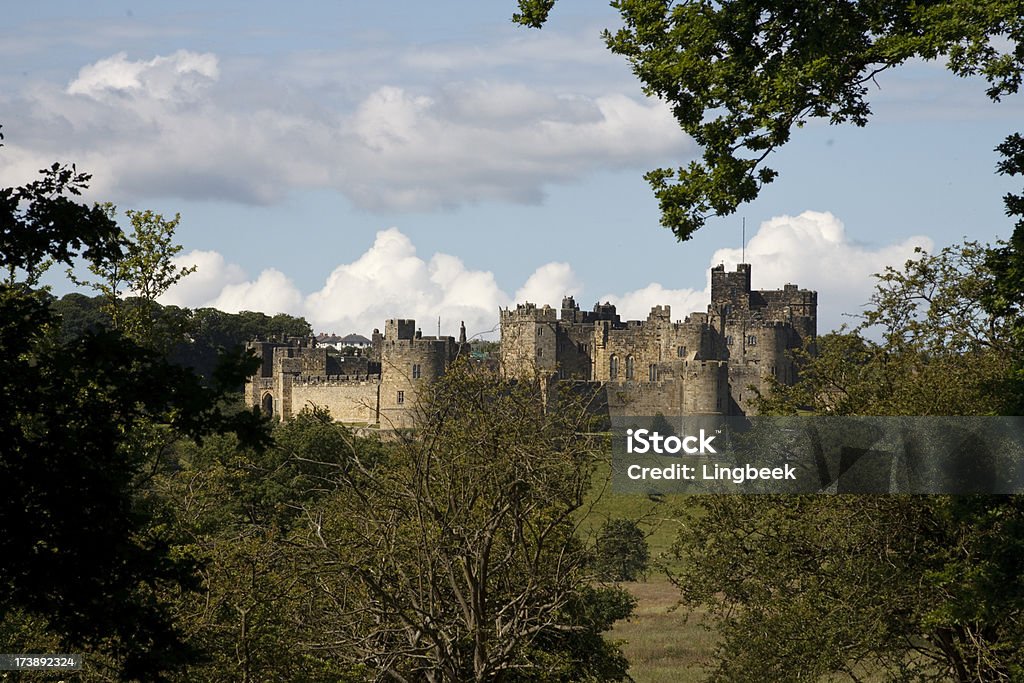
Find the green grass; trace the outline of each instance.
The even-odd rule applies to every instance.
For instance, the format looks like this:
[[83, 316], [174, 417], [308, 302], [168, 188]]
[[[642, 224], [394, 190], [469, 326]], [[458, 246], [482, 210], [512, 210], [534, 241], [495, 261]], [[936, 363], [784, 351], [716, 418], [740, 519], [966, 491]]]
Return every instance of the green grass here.
[[608, 519], [623, 518], [636, 520], [647, 536], [652, 562], [652, 570], [647, 582], [622, 584], [638, 601], [632, 618], [618, 622], [606, 638], [623, 643], [623, 651], [631, 664], [629, 673], [637, 683], [688, 683], [703, 680], [705, 670], [710, 665], [716, 636], [706, 628], [702, 612], [688, 615], [684, 609], [676, 609], [679, 597], [678, 589], [670, 583], [661, 567], [676, 568], [679, 563], [669, 554], [679, 529], [691, 513], [693, 496], [667, 495], [655, 501], [643, 495], [613, 493], [610, 484], [610, 465], [602, 462], [594, 474], [594, 484], [579, 522], [579, 534], [591, 544], [602, 524]]
[[662, 576], [647, 582], [623, 584], [625, 588], [638, 599], [636, 612], [630, 619], [618, 622], [606, 638], [620, 642], [630, 665], [629, 673], [637, 683], [687, 683], [702, 681], [715, 645], [715, 635], [705, 628], [703, 615], [699, 613], [688, 615], [682, 610], [674, 609], [678, 600], [678, 590]]
[[636, 520], [646, 535], [652, 560], [655, 565], [662, 564], [671, 567], [676, 566], [670, 552], [681, 525], [685, 523], [689, 508], [694, 500], [693, 496], [666, 494], [656, 501], [643, 495], [614, 493], [611, 489], [610, 478], [611, 473], [609, 463], [601, 462], [595, 471], [590, 495], [583, 508], [579, 526], [579, 533], [582, 538], [592, 542], [604, 522], [609, 519], [620, 518]]

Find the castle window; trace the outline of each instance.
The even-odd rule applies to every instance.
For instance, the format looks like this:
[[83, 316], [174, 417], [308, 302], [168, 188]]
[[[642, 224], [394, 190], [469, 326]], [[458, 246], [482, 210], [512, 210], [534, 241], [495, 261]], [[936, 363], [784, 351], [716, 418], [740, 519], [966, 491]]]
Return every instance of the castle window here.
[[537, 348], [536, 353], [537, 357], [540, 358], [543, 356], [543, 349], [541, 348]]
[[756, 335], [751, 335], [747, 337], [747, 345], [750, 346], [755, 346], [757, 343], [757, 339]]
[[412, 379], [421, 379], [421, 364], [412, 364]]
[[686, 353], [686, 347], [684, 346], [678, 346], [677, 349], [677, 356], [681, 358], [685, 357]]
[[630, 380], [634, 379], [634, 360], [631, 355], [627, 356], [626, 363], [626, 380]]
[[609, 378], [613, 381], [617, 379], [619, 362], [616, 355], [612, 355], [610, 359], [609, 374]]
[[400, 405], [404, 404], [404, 391], [400, 390], [398, 391], [397, 392], [396, 402], [399, 406]]
[[649, 364], [649, 381], [654, 382], [658, 381], [658, 376], [657, 367], [655, 364]]
[[730, 335], [726, 337], [726, 345], [729, 346], [733, 345], [733, 337]]

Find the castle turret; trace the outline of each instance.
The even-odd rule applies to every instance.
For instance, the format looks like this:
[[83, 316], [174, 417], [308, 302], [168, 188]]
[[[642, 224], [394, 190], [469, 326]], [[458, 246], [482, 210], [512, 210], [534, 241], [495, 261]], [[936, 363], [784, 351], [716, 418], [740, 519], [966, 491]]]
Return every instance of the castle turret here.
[[[388, 320], [386, 324], [381, 350], [380, 420], [383, 427], [404, 427], [411, 426], [417, 399], [420, 391], [430, 382], [443, 376], [448, 366], [458, 354], [459, 346], [454, 337], [424, 337], [420, 331], [410, 334], [415, 328], [415, 320]], [[393, 331], [395, 336], [388, 335]]]
[[749, 301], [751, 290], [751, 265], [742, 263], [737, 265], [737, 270], [733, 272], [727, 272], [722, 264], [716, 266], [712, 269], [711, 298], [713, 307], [718, 308], [727, 304], [737, 307], [745, 308], [749, 307]]
[[506, 376], [524, 378], [533, 378], [553, 375], [557, 369], [557, 357], [558, 323], [555, 310], [546, 305], [540, 308], [532, 303], [517, 305], [516, 309], [504, 309], [500, 311], [501, 333], [501, 367]]
[[729, 407], [729, 382], [728, 363], [724, 361], [684, 361], [683, 369], [682, 411], [684, 415], [727, 415]]

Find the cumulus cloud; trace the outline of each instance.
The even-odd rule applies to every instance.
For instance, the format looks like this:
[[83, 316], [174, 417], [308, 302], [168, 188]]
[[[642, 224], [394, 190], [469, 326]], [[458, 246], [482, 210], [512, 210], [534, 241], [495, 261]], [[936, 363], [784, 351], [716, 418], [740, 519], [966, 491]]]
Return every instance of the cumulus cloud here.
[[160, 297], [159, 302], [165, 305], [173, 305], [185, 307], [195, 307], [207, 305], [214, 301], [227, 286], [245, 281], [245, 272], [240, 266], [227, 262], [220, 253], [213, 251], [194, 250], [186, 254], [180, 254], [171, 260], [177, 268], [197, 268], [194, 272], [179, 281], [177, 285]]
[[[511, 297], [501, 289], [491, 271], [474, 269], [452, 254], [437, 253], [427, 258], [419, 255], [413, 242], [396, 227], [378, 232], [372, 245], [354, 261], [336, 266], [318, 290], [304, 296], [286, 275], [274, 269], [264, 270], [254, 281], [216, 252], [194, 251], [177, 259], [181, 265], [197, 265], [198, 271], [179, 282], [161, 301], [190, 307], [213, 306], [226, 311], [259, 310], [269, 314], [283, 312], [305, 316], [318, 331], [367, 333], [391, 317], [415, 318], [427, 335], [435, 333], [438, 316], [445, 334], [454, 334], [463, 320], [470, 334], [482, 333], [493, 339], [498, 309], [526, 301], [559, 307], [563, 295], [581, 296], [586, 289], [568, 262], [540, 264]], [[931, 239], [921, 236], [873, 248], [850, 240], [841, 221], [829, 213], [807, 211], [797, 216], [779, 216], [764, 222], [748, 244], [745, 259], [753, 265], [753, 286], [758, 289], [778, 289], [791, 282], [819, 292], [819, 331], [825, 332], [844, 323], [843, 313], [856, 312], [867, 301], [874, 284], [871, 275], [890, 265], [898, 266], [913, 255], [915, 246], [932, 249]], [[710, 297], [709, 284], [703, 289], [669, 289], [655, 281], [632, 291], [605, 294], [600, 300], [615, 303], [623, 319], [645, 319], [653, 305], [671, 305], [673, 319], [681, 319], [693, 312], [706, 310]], [[709, 268], [722, 262], [731, 271], [741, 258], [740, 250], [720, 249], [711, 257]]]
[[514, 296], [515, 302], [528, 302], [540, 305], [560, 306], [562, 297], [566, 295], [576, 296], [580, 294], [582, 290], [581, 284], [569, 264], [564, 262], [553, 262], [540, 267], [532, 274]]
[[191, 99], [198, 95], [200, 89], [219, 79], [218, 57], [210, 53], [196, 53], [185, 50], [180, 50], [168, 56], [158, 56], [148, 60], [130, 61], [124, 51], [86, 66], [79, 71], [78, 77], [69, 84], [66, 91], [71, 95], [83, 95], [99, 100], [111, 96], [130, 94], [162, 100], [176, 100]]
[[[876, 281], [871, 276], [882, 271], [887, 266], [900, 267], [913, 256], [916, 246], [930, 251], [934, 246], [932, 240], [925, 236], [913, 236], [892, 244], [873, 246], [858, 244], [849, 237], [842, 222], [830, 212], [806, 211], [796, 216], [778, 216], [762, 223], [746, 246], [746, 261], [752, 264], [753, 287], [761, 289], [778, 289], [791, 282], [818, 291], [819, 313], [819, 330], [824, 332], [852, 320], [843, 314], [856, 314], [867, 303]], [[742, 257], [741, 249], [718, 249], [711, 259], [712, 265], [724, 263], [731, 271]]]
[[11, 134], [4, 155], [15, 167], [0, 169], [0, 181], [16, 183], [26, 179], [11, 174], [41, 167], [54, 158], [70, 158], [93, 174], [93, 195], [126, 203], [153, 196], [227, 200], [260, 204], [278, 202], [294, 190], [329, 188], [341, 192], [359, 207], [377, 210], [432, 210], [491, 200], [533, 203], [541, 201], [548, 184], [571, 182], [591, 173], [620, 168], [643, 168], [692, 150], [663, 102], [608, 92], [593, 95], [568, 86], [539, 85], [506, 77], [490, 78], [464, 64], [465, 77], [422, 84], [403, 82], [404, 74], [390, 73], [391, 80], [347, 87], [340, 97], [338, 84], [310, 83], [301, 76], [254, 60], [233, 62], [229, 69], [216, 54], [181, 51], [133, 59], [123, 51], [82, 67], [67, 84], [38, 83], [0, 97]]
[[448, 330], [464, 319], [469, 330], [480, 331], [493, 327], [498, 308], [506, 303], [507, 297], [498, 287], [492, 273], [467, 269], [459, 258], [445, 254], [436, 254], [428, 260], [419, 257], [410, 239], [396, 228], [379, 231], [372, 246], [352, 263], [339, 265], [327, 278], [324, 287], [306, 297], [304, 308], [310, 320], [318, 329], [345, 330], [368, 330], [381, 327], [385, 318], [416, 318], [429, 334], [436, 328], [430, 323], [440, 317]]
[[681, 289], [667, 289], [658, 283], [651, 283], [645, 287], [618, 295], [611, 293], [604, 295], [601, 300], [615, 303], [618, 314], [624, 319], [646, 319], [652, 307], [670, 305], [673, 319], [682, 319], [693, 312], [706, 310], [710, 297], [709, 290]]
[[[744, 257], [752, 266], [752, 286], [756, 289], [780, 289], [789, 282], [818, 292], [819, 310], [819, 331], [823, 333], [853, 321], [849, 316], [861, 311], [868, 301], [875, 284], [873, 274], [883, 271], [886, 266], [898, 267], [914, 256], [915, 248], [933, 249], [932, 240], [925, 236], [914, 236], [895, 243], [873, 247], [857, 243], [850, 239], [842, 222], [829, 212], [806, 211], [796, 216], [778, 216], [762, 223], [747, 245], [745, 257], [741, 249], [718, 249], [710, 259], [709, 268], [722, 264], [732, 272]], [[659, 282], [621, 295], [607, 294], [601, 299], [614, 301], [623, 318], [644, 319], [654, 305], [671, 304], [673, 319], [681, 319], [692, 312], [706, 310], [710, 297], [710, 279], [709, 275], [704, 289], [665, 289]]]
[[299, 309], [302, 301], [302, 295], [289, 278], [276, 269], [265, 269], [256, 280], [226, 285], [217, 297], [209, 303], [209, 306], [230, 313], [235, 313], [245, 310], [258, 310], [271, 314], [294, 311]]

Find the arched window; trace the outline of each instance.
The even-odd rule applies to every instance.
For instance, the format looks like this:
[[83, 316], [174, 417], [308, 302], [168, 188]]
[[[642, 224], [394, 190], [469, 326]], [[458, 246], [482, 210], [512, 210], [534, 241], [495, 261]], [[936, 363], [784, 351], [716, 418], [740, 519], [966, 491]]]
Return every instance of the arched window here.
[[262, 409], [264, 415], [269, 417], [273, 415], [273, 403], [274, 403], [272, 394], [268, 393], [263, 396], [261, 405]]
[[626, 380], [630, 380], [634, 379], [634, 360], [631, 355], [627, 356], [626, 363]]
[[658, 379], [657, 364], [649, 364], [649, 382], [656, 382]]
[[617, 356], [613, 354], [610, 359], [609, 370], [609, 379], [613, 381], [617, 379], [618, 371], [618, 365], [619, 365]]

